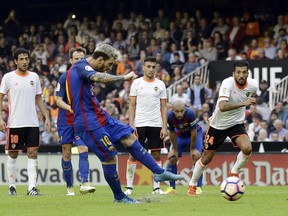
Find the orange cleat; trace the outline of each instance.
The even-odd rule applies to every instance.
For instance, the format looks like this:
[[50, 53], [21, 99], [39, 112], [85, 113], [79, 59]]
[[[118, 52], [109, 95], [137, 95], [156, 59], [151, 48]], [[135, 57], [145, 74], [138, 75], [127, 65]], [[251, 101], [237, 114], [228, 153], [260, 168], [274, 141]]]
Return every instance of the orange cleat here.
[[197, 195], [196, 192], [197, 187], [195, 186], [188, 186], [188, 188], [187, 195], [190, 196], [196, 196]]

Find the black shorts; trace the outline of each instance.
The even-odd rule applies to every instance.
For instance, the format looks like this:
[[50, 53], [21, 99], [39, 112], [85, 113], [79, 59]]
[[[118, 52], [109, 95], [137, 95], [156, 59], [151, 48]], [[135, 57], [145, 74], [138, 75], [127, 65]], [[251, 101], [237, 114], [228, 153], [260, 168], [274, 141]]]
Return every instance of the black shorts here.
[[240, 124], [224, 130], [219, 130], [214, 128], [210, 126], [207, 131], [205, 136], [204, 143], [204, 149], [207, 150], [216, 150], [225, 140], [228, 136], [230, 138], [234, 147], [237, 147], [235, 140], [241, 135], [245, 134], [246, 136], [247, 134], [247, 133], [245, 129], [244, 124]]
[[162, 139], [160, 137], [160, 132], [162, 128], [160, 127], [137, 127], [138, 139], [142, 146], [145, 147], [146, 151], [147, 149], [154, 150], [161, 150], [163, 147], [164, 149], [164, 143]]
[[25, 127], [21, 128], [9, 128], [7, 134], [8, 140], [7, 138], [6, 150], [15, 151], [23, 150], [28, 147], [38, 147], [39, 145], [39, 127]]

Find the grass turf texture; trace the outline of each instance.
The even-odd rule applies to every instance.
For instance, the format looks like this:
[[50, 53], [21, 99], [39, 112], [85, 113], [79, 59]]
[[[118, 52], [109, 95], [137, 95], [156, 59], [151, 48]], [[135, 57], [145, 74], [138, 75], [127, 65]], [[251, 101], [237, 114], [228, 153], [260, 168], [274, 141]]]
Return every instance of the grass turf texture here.
[[240, 200], [233, 202], [229, 202], [222, 197], [218, 186], [205, 186], [203, 195], [195, 197], [190, 197], [186, 195], [187, 188], [183, 186], [177, 186], [177, 194], [171, 195], [151, 195], [151, 186], [135, 186], [132, 197], [145, 202], [141, 204], [114, 204], [112, 194], [108, 186], [98, 186], [94, 194], [81, 195], [79, 192], [79, 186], [74, 188], [76, 193], [74, 197], [67, 197], [65, 194], [67, 189], [63, 186], [38, 186], [43, 196], [33, 197], [26, 196], [26, 186], [17, 186], [17, 196], [7, 196], [7, 186], [0, 186], [0, 216], [10, 215], [29, 216], [59, 216], [57, 215], [66, 216], [78, 215], [85, 216], [95, 215], [112, 216], [148, 216], [153, 215], [162, 216], [178, 215], [176, 216], [191, 215], [204, 216], [209, 215], [213, 216], [224, 215], [243, 216], [247, 215], [252, 216], [256, 215], [259, 216], [267, 215], [280, 216], [286, 215], [288, 210], [288, 186], [270, 186], [264, 187], [250, 186], [246, 187], [245, 193]]

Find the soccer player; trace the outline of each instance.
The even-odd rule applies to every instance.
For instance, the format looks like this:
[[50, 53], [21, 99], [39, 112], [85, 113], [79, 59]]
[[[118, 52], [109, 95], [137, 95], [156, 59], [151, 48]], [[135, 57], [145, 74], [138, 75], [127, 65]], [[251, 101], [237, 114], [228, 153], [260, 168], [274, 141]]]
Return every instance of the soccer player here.
[[[80, 191], [81, 194], [90, 193], [94, 193], [96, 189], [89, 184], [88, 180], [89, 168], [88, 153], [88, 149], [78, 136], [75, 136], [74, 131], [74, 120], [73, 113], [70, 106], [66, 103], [68, 103], [66, 93], [66, 79], [67, 71], [61, 75], [58, 81], [56, 92], [57, 97], [56, 102], [59, 108], [57, 123], [57, 127], [60, 140], [58, 141], [62, 146], [62, 163], [61, 163], [67, 187], [67, 196], [74, 196], [73, 181], [73, 170], [71, 160], [71, 149], [74, 141], [78, 149], [79, 155], [79, 170], [81, 178], [81, 182]], [[72, 65], [77, 61], [85, 58], [86, 49], [82, 47], [75, 48], [70, 48], [69, 53], [70, 62]]]
[[[41, 96], [42, 92], [40, 84], [39, 76], [35, 73], [28, 70], [30, 59], [29, 51], [23, 48], [17, 48], [13, 55], [16, 66], [17, 64], [17, 69], [4, 75], [1, 83], [0, 92], [0, 112], [2, 112], [2, 104], [4, 95], [8, 95], [9, 107], [9, 116], [7, 126], [7, 138], [6, 150], [8, 150], [7, 166], [7, 170], [9, 186], [8, 195], [16, 195], [16, 182], [17, 168], [16, 163], [19, 151], [27, 149], [27, 153], [28, 161], [27, 165], [28, 185], [27, 195], [32, 196], [40, 195], [40, 191], [36, 187], [38, 161], [37, 160], [39, 144], [39, 124], [35, 105], [37, 105], [45, 118], [45, 127], [49, 132], [51, 124], [49, 116]], [[0, 130], [3, 131], [6, 129], [6, 125], [3, 119], [0, 117]]]
[[205, 168], [212, 160], [216, 150], [225, 140], [227, 136], [231, 139], [232, 143], [236, 148], [237, 145], [240, 149], [236, 162], [229, 173], [230, 176], [238, 176], [239, 171], [246, 163], [251, 155], [252, 149], [251, 143], [244, 127], [245, 113], [245, 106], [255, 105], [256, 101], [255, 95], [258, 88], [258, 84], [256, 80], [248, 77], [248, 69], [249, 63], [246, 61], [235, 61], [233, 65], [233, 76], [223, 80], [220, 89], [216, 107], [212, 115], [209, 119], [209, 127], [204, 140], [204, 152], [202, 157], [195, 163], [194, 171], [189, 183], [187, 194], [193, 197], [196, 193], [196, 187], [198, 179], [202, 174]]
[[158, 165], [147, 151], [141, 145], [137, 139], [133, 128], [128, 125], [124, 124], [117, 120], [110, 117], [100, 106], [99, 102], [92, 92], [92, 82], [98, 82], [107, 83], [111, 82], [129, 80], [137, 77], [134, 72], [121, 76], [111, 75], [105, 72], [110, 71], [119, 57], [119, 52], [108, 44], [98, 45], [92, 55], [86, 59], [77, 62], [68, 70], [66, 81], [68, 99], [74, 113], [74, 124], [76, 132], [84, 142], [88, 148], [96, 154], [102, 163], [103, 170], [105, 178], [113, 193], [115, 203], [140, 203], [138, 201], [125, 195], [121, 188], [119, 177], [116, 168], [117, 163], [116, 159], [117, 151], [114, 144], [118, 143], [123, 145], [137, 160], [141, 162], [154, 173], [154, 180], [158, 182], [162, 181], [183, 179], [182, 175], [176, 175], [161, 168]]
[[[156, 59], [153, 57], [146, 57], [142, 67], [144, 76], [133, 81], [130, 91], [129, 114], [129, 124], [136, 132], [138, 136], [138, 140], [145, 149], [150, 149], [152, 156], [160, 167], [162, 167], [161, 156], [161, 149], [164, 147], [163, 140], [168, 134], [167, 129], [167, 105], [166, 107], [167, 99], [166, 88], [164, 82], [156, 78], [155, 79], [156, 71]], [[130, 154], [127, 163], [126, 177], [127, 183], [125, 194], [127, 195], [131, 195], [133, 191], [133, 182], [137, 164], [137, 160]], [[160, 188], [160, 182], [155, 182], [154, 180], [152, 194], [165, 194]]]
[[[169, 163], [167, 169], [173, 173], [177, 174], [177, 164], [178, 158], [182, 157], [182, 153], [188, 146], [190, 150], [190, 155], [193, 161], [193, 165], [200, 158], [203, 146], [203, 136], [201, 127], [197, 124], [196, 113], [191, 109], [186, 107], [184, 102], [177, 100], [172, 105], [172, 110], [169, 110], [168, 115], [168, 124], [169, 136], [172, 146], [171, 150], [168, 154]], [[175, 181], [170, 181], [170, 187], [165, 190], [165, 194], [171, 194], [176, 193], [176, 185]], [[198, 179], [197, 190], [197, 194], [202, 194], [202, 176]]]

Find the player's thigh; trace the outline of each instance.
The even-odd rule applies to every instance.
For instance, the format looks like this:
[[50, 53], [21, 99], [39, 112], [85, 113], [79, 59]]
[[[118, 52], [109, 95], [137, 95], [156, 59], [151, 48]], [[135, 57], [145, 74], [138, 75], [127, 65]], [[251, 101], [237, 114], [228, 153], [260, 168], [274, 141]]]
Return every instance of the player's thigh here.
[[204, 140], [204, 149], [207, 150], [215, 150], [224, 142], [228, 135], [229, 130], [218, 130], [212, 127], [209, 127], [206, 133]]
[[203, 133], [201, 128], [199, 129], [197, 129], [197, 135], [195, 147], [199, 152], [202, 152], [203, 150]]
[[104, 127], [105, 131], [109, 134], [110, 139], [113, 144], [120, 144], [120, 140], [124, 138], [129, 138], [134, 131], [134, 129], [128, 125], [121, 122], [115, 119], [111, 118], [110, 118], [107, 123]]
[[99, 159], [103, 162], [111, 160], [114, 156], [118, 154], [118, 153], [114, 145], [111, 140], [109, 133], [102, 127], [100, 128], [92, 131], [88, 131], [82, 132], [80, 137], [87, 147], [96, 154]]
[[39, 147], [40, 144], [39, 141], [40, 134], [39, 127], [27, 127], [26, 130], [25, 144], [27, 148], [32, 147]]
[[72, 125], [66, 125], [64, 126], [60, 125], [57, 127], [59, 138], [59, 144], [63, 145], [64, 144], [73, 144], [74, 134], [74, 126]]
[[159, 150], [163, 148], [164, 148], [164, 144], [163, 139], [160, 138], [160, 132], [162, 128], [160, 127], [147, 127], [147, 132], [146, 130], [147, 136], [147, 143], [148, 149], [153, 150]]
[[185, 149], [189, 150], [190, 148], [191, 142], [191, 138], [189, 137], [178, 137], [176, 138], [177, 142], [178, 152], [178, 157], [182, 157], [183, 151], [187, 150]]
[[6, 150], [13, 151], [17, 151], [24, 150], [25, 148], [25, 128], [8, 128], [7, 131], [7, 137]]
[[144, 146], [147, 150], [147, 143], [146, 145], [148, 127], [137, 127], [137, 136], [138, 140], [142, 146]]

